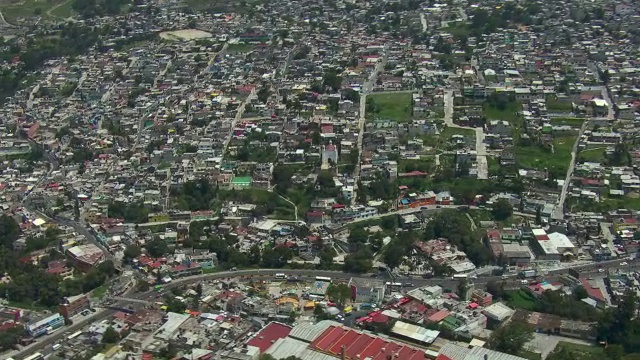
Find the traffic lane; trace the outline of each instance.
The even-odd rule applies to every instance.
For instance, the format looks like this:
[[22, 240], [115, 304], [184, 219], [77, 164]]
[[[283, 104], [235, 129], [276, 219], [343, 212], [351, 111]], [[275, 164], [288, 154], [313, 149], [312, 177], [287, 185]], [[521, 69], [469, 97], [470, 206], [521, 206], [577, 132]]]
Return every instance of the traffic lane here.
[[355, 321], [360, 318], [368, 315], [369, 311], [353, 311], [348, 314], [343, 314], [344, 319], [342, 320], [338, 320], [336, 321], [340, 322], [346, 326], [351, 327], [355, 326]]
[[9, 355], [13, 357], [22, 358], [30, 355], [36, 352], [51, 352], [51, 347], [53, 344], [64, 340], [66, 332], [74, 332], [80, 330], [91, 323], [101, 320], [114, 315], [116, 311], [104, 309], [98, 311], [76, 321], [72, 325], [66, 326], [66, 325], [58, 329], [52, 334], [43, 336], [39, 338], [33, 343], [16, 352]]
[[[283, 273], [296, 276], [300, 274], [304, 274], [306, 278], [312, 278], [318, 276], [346, 279], [353, 277], [367, 277], [367, 274], [351, 274], [335, 271], [321, 270], [321, 271], [274, 269], [254, 269], [250, 270], [228, 271], [218, 273], [197, 275], [192, 277], [178, 279], [169, 284], [164, 285], [164, 289], [168, 290], [177, 287], [208, 280], [243, 277], [266, 276], [272, 276], [278, 273]], [[52, 344], [63, 337], [62, 333], [67, 329], [69, 331], [78, 330], [87, 324], [89, 320], [98, 321], [115, 314], [115, 311], [104, 310], [93, 314], [80, 322], [64, 328], [48, 337], [42, 338], [38, 341], [19, 351], [15, 356], [22, 357]], [[402, 277], [397, 280], [411, 282], [417, 287], [428, 285], [439, 285], [447, 289], [453, 290], [457, 286], [458, 282], [448, 278], [438, 278], [428, 279], [408, 277]], [[131, 293], [124, 295], [133, 299], [146, 300], [153, 300], [158, 293], [150, 292], [142, 293], [138, 292], [131, 294]], [[503, 280], [500, 275], [492, 277], [483, 277], [479, 279], [473, 279], [476, 286], [482, 286], [491, 281], [498, 281]], [[567, 273], [568, 269], [559, 269], [558, 272]], [[619, 263], [619, 259], [608, 263]], [[595, 268], [598, 264], [587, 265]], [[116, 304], [124, 304], [124, 302], [119, 302]]]

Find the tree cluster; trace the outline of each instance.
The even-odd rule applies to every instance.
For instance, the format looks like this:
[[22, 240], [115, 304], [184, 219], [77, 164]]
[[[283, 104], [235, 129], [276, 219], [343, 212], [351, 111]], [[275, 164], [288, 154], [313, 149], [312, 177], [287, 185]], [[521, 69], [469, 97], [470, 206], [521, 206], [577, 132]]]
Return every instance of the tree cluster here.
[[640, 320], [637, 315], [638, 315], [637, 307], [638, 301], [637, 295], [633, 291], [628, 291], [619, 301], [618, 308], [610, 308], [606, 309], [598, 321], [597, 334], [599, 340], [611, 344], [621, 345], [626, 353], [640, 353], [640, 339], [637, 334], [640, 333]]
[[116, 15], [120, 13], [122, 7], [131, 2], [128, 0], [73, 0], [72, 7], [74, 11], [86, 18], [97, 16]]
[[126, 222], [137, 223], [144, 223], [148, 221], [149, 209], [143, 202], [128, 203], [118, 202], [113, 202], [108, 205], [108, 213], [109, 217], [114, 218], [123, 218]]
[[471, 230], [469, 218], [463, 213], [457, 210], [449, 209], [444, 209], [436, 214], [433, 219], [427, 225], [425, 229], [424, 238], [426, 240], [443, 237], [448, 239], [450, 244], [465, 252], [469, 258], [474, 264], [479, 265], [488, 264], [491, 260], [491, 255], [489, 251], [480, 240], [480, 236], [476, 234]]
[[532, 329], [529, 324], [514, 321], [506, 324], [493, 331], [488, 341], [488, 345], [491, 349], [513, 355], [518, 355], [523, 350], [525, 345], [534, 338]]
[[347, 300], [348, 300], [352, 297], [352, 293], [351, 289], [348, 285], [343, 283], [337, 284], [332, 284], [327, 288], [326, 295], [340, 307], [343, 307]]
[[203, 178], [198, 180], [188, 181], [183, 185], [181, 189], [172, 191], [172, 195], [176, 200], [176, 205], [179, 209], [193, 211], [197, 211], [211, 209], [212, 205], [212, 201], [216, 199], [218, 191], [216, 187], [211, 184], [208, 179]]

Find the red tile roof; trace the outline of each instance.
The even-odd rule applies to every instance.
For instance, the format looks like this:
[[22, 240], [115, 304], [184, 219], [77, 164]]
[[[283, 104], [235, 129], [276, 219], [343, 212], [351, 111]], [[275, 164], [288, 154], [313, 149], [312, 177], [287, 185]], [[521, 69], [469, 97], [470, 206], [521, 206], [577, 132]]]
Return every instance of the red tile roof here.
[[599, 288], [591, 286], [588, 280], [581, 280], [583, 287], [586, 291], [588, 293], [589, 297], [595, 300], [597, 299], [598, 300], [603, 301], [605, 300], [604, 296]]
[[354, 359], [358, 357], [361, 359], [370, 358], [374, 360], [385, 360], [390, 358], [396, 358], [406, 360], [412, 360], [425, 359], [425, 355], [424, 351], [400, 344], [384, 340], [380, 338], [365, 334], [339, 326], [331, 326], [310, 343], [310, 348], [328, 354], [339, 356], [344, 346], [344, 348], [347, 358]]
[[437, 356], [435, 360], [454, 360], [450, 358], [442, 354], [441, 354]]
[[293, 328], [286, 325], [280, 323], [272, 322], [262, 329], [252, 338], [246, 342], [246, 345], [253, 346], [259, 348], [261, 353], [267, 350], [276, 340], [287, 337]]

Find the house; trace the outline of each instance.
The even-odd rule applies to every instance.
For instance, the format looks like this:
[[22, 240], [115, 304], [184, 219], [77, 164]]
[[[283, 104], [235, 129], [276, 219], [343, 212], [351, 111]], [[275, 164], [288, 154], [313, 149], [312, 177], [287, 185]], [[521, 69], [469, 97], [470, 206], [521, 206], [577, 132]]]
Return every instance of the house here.
[[63, 298], [63, 303], [59, 305], [59, 313], [67, 320], [83, 311], [87, 310], [91, 308], [91, 304], [88, 295], [84, 294]]
[[374, 279], [354, 278], [350, 278], [348, 285], [351, 289], [352, 293], [352, 300], [356, 302], [363, 303], [380, 304], [384, 298], [386, 287], [384, 282], [380, 280]]

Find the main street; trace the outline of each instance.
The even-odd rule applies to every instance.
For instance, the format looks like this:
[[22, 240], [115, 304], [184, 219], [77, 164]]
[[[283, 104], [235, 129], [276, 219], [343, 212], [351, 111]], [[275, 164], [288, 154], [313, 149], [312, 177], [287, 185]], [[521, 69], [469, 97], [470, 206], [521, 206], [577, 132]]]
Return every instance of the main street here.
[[[210, 274], [205, 274], [177, 279], [163, 287], [162, 295], [171, 293], [171, 289], [207, 281], [236, 278], [240, 281], [263, 280], [271, 280], [276, 273], [283, 273], [288, 276], [301, 276], [303, 280], [313, 280], [316, 276], [329, 277], [336, 281], [344, 282], [353, 277], [362, 277], [372, 278], [376, 274], [351, 274], [338, 271], [316, 270], [260, 269], [253, 269], [249, 270], [226, 271]], [[82, 319], [78, 319], [72, 326], [65, 326], [52, 334], [42, 337], [32, 344], [10, 355], [20, 358], [45, 349], [50, 353], [50, 345], [64, 340], [65, 333], [71, 333], [79, 330], [90, 323], [95, 323], [113, 316], [116, 311], [109, 309], [102, 309]], [[612, 260], [603, 262], [585, 264], [559, 269], [549, 270], [546, 275], [539, 277], [545, 281], [557, 281], [562, 274], [567, 274], [570, 269], [576, 270], [582, 274], [592, 274], [596, 277], [599, 273], [599, 269], [616, 268], [623, 268], [628, 271], [640, 269], [640, 262], [635, 260], [627, 260], [628, 264], [624, 266], [620, 266], [621, 260]], [[428, 285], [438, 285], [446, 289], [455, 291], [460, 280], [448, 277], [427, 279], [417, 276], [396, 276], [393, 281], [402, 283], [405, 290]], [[133, 293], [133, 288], [117, 299], [112, 308], [144, 304], [154, 302], [158, 293], [152, 291]], [[500, 276], [483, 276], [469, 280], [474, 283], [475, 288], [483, 288], [491, 281], [505, 281], [508, 287], [518, 287], [517, 274], [509, 274], [508, 279], [504, 279]]]

